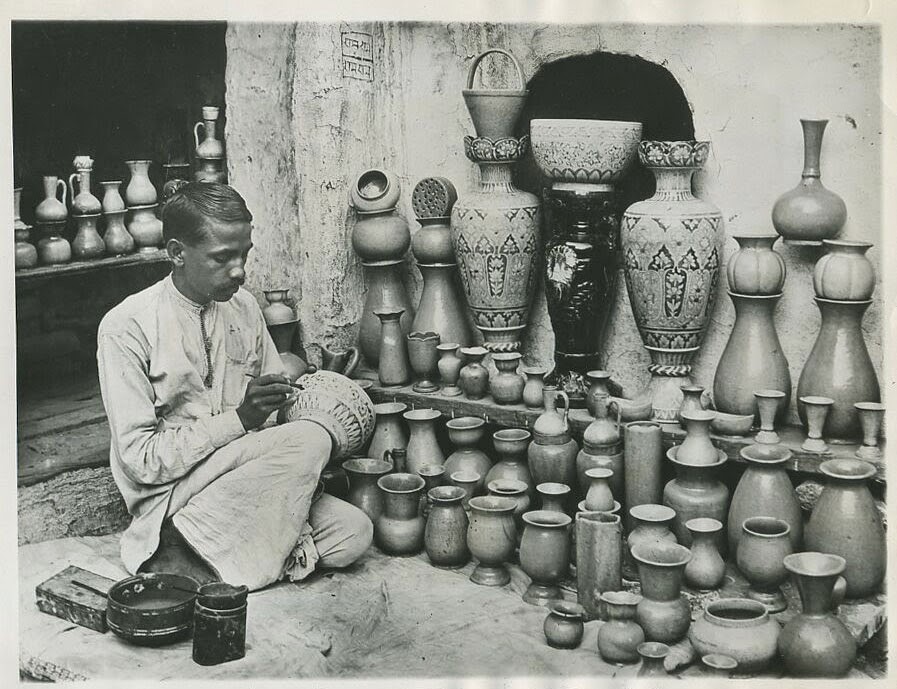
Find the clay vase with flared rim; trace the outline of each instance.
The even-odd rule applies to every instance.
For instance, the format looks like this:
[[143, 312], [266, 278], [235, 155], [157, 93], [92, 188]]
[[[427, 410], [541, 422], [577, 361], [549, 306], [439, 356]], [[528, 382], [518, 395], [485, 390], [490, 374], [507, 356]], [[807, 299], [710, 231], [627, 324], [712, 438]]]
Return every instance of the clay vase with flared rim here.
[[103, 238], [106, 253], [111, 256], [118, 256], [128, 254], [133, 252], [135, 248], [135, 243], [133, 238], [126, 228], [125, 221], [126, 210], [105, 212], [105, 230]]
[[[69, 175], [69, 186], [72, 191], [72, 197], [71, 202], [73, 215], [99, 215], [102, 210], [102, 205], [99, 199], [90, 192], [91, 175], [93, 162], [88, 156], [75, 156], [75, 172]], [[79, 163], [79, 159], [86, 159], [83, 163]]]
[[685, 526], [691, 536], [691, 548], [692, 558], [684, 569], [685, 580], [689, 587], [701, 591], [717, 590], [721, 585], [725, 577], [726, 565], [716, 546], [717, 535], [723, 528], [722, 523], [715, 519], [709, 518], [697, 518], [686, 521]]
[[80, 215], [74, 216], [77, 227], [76, 235], [72, 242], [72, 255], [77, 260], [89, 260], [101, 257], [105, 252], [105, 244], [97, 229], [97, 223], [100, 217], [99, 212], [91, 215]]
[[736, 660], [729, 656], [721, 654], [709, 654], [701, 657], [702, 672], [700, 677], [712, 677], [726, 679], [730, 678], [733, 672], [737, 671], [738, 665]]
[[461, 388], [457, 385], [461, 368], [464, 363], [458, 355], [458, 351], [460, 346], [458, 343], [442, 343], [436, 346], [439, 357], [437, 364], [437, 369], [443, 385], [441, 393], [443, 396], [454, 397], [462, 394]]
[[608, 387], [608, 382], [611, 377], [610, 372], [602, 370], [592, 370], [585, 374], [589, 381], [590, 385], [585, 398], [585, 405], [591, 415], [594, 417], [598, 416], [597, 410], [600, 405], [606, 407], [610, 394]]
[[818, 120], [800, 119], [804, 140], [804, 165], [800, 181], [796, 187], [779, 197], [772, 208], [772, 224], [787, 243], [818, 245], [823, 240], [836, 237], [846, 222], [847, 210], [843, 199], [823, 185], [820, 178], [820, 157], [823, 135], [828, 119]]
[[599, 653], [606, 662], [617, 664], [628, 664], [637, 662], [639, 658], [638, 647], [645, 642], [644, 632], [635, 620], [637, 604], [641, 601], [641, 596], [627, 591], [607, 591], [601, 594], [601, 600], [607, 620], [598, 630], [597, 645]]
[[647, 677], [666, 678], [668, 674], [665, 668], [664, 662], [670, 651], [669, 645], [659, 642], [644, 642], [637, 647], [637, 652], [641, 659], [641, 665], [635, 676], [642, 678]]
[[803, 610], [784, 625], [778, 640], [778, 651], [782, 658], [789, 676], [832, 678], [846, 675], [856, 660], [857, 647], [855, 639], [843, 622], [832, 612], [836, 599], [839, 575], [845, 571], [845, 560], [841, 556], [818, 552], [803, 552], [790, 555], [785, 558], [784, 565], [791, 574], [800, 596]]
[[469, 579], [477, 584], [489, 586], [501, 586], [510, 582], [510, 575], [504, 564], [510, 559], [517, 544], [517, 537], [514, 516], [516, 501], [509, 498], [490, 496], [478, 496], [470, 499], [470, 523], [467, 533], [467, 542], [471, 553], [478, 562]]
[[393, 473], [378, 478], [377, 484], [384, 494], [384, 511], [375, 522], [374, 536], [376, 544], [383, 552], [393, 555], [407, 555], [419, 553], [424, 544], [425, 521], [419, 514], [420, 495], [424, 487], [424, 480], [416, 474], [404, 473]]
[[439, 334], [432, 332], [412, 332], [407, 335], [407, 346], [410, 366], [417, 380], [412, 387], [413, 391], [426, 394], [439, 391], [439, 385], [433, 382], [437, 374]]
[[482, 347], [461, 347], [460, 352], [465, 358], [466, 362], [460, 371], [458, 384], [466, 397], [472, 400], [482, 399], [487, 394], [489, 377], [488, 369], [481, 363], [489, 351]]
[[632, 554], [637, 563], [643, 599], [637, 606], [637, 620], [644, 631], [647, 639], [672, 644], [685, 637], [691, 621], [691, 610], [688, 601], [681, 592], [681, 587], [684, 569], [691, 557], [690, 551], [684, 546], [665, 542], [639, 543], [633, 549]]
[[827, 253], [820, 258], [814, 266], [813, 281], [816, 296], [825, 299], [847, 301], [861, 301], [870, 299], [874, 291], [876, 279], [874, 267], [865, 254], [874, 245], [869, 242], [840, 239], [836, 240], [824, 240], [823, 245]]
[[878, 440], [881, 433], [885, 410], [884, 404], [876, 402], [858, 402], [853, 405], [858, 413], [863, 435], [863, 442], [856, 452], [856, 457], [867, 460], [878, 460], [883, 456]]
[[418, 409], [404, 412], [402, 416], [408, 424], [409, 434], [407, 446], [407, 470], [411, 473], [417, 473], [423, 466], [433, 464], [443, 465], [445, 457], [437, 441], [435, 423], [442, 415], [438, 410], [430, 409]]
[[760, 424], [760, 429], [755, 438], [755, 443], [775, 445], [781, 440], [775, 430], [775, 420], [779, 413], [779, 409], [786, 397], [785, 392], [767, 389], [755, 391], [754, 395], [757, 401], [757, 407]]
[[[216, 138], [217, 122], [219, 115], [219, 108], [216, 106], [202, 106], [202, 121], [196, 122], [193, 129], [195, 148], [195, 154], [197, 157], [214, 159], [224, 157], [224, 143], [218, 138]], [[199, 128], [203, 128], [203, 140], [200, 142], [199, 133]]]
[[158, 204], [152, 204], [145, 206], [130, 206], [129, 210], [131, 217], [127, 224], [128, 231], [133, 237], [139, 253], [151, 253], [156, 252], [163, 242], [163, 229], [162, 222], [156, 215]]
[[376, 367], [379, 362], [380, 350], [380, 322], [374, 312], [380, 310], [404, 310], [399, 322], [404, 335], [410, 332], [415, 313], [402, 280], [401, 273], [402, 260], [362, 262], [366, 292], [359, 329], [359, 346], [365, 359], [371, 367]]
[[569, 511], [568, 503], [570, 502], [571, 488], [565, 484], [553, 482], [544, 482], [536, 485], [536, 490], [540, 499], [540, 509], [544, 511], [551, 511], [565, 514]]
[[[672, 524], [672, 529], [679, 543], [686, 546], [691, 546], [691, 535], [684, 524], [691, 519], [705, 517], [715, 519], [726, 525], [729, 502], [729, 491], [725, 484], [717, 479], [721, 468], [728, 461], [725, 451], [719, 450], [714, 464], [700, 465], [684, 464], [678, 460], [677, 453], [678, 447], [674, 447], [667, 451], [667, 458], [674, 466], [677, 476], [666, 484], [663, 494], [663, 503], [675, 510], [676, 514]], [[721, 531], [716, 534], [716, 542], [720, 553], [725, 556], [727, 549], [726, 532]]]
[[527, 449], [531, 441], [531, 433], [525, 429], [509, 428], [499, 430], [493, 433], [493, 445], [500, 460], [487, 472], [485, 480], [487, 484], [492, 481], [502, 479], [511, 479], [523, 482], [526, 488], [527, 495], [532, 499], [535, 494], [535, 485], [527, 463]]
[[528, 409], [543, 409], [543, 396], [544, 378], [547, 373], [547, 369], [540, 367], [535, 367], [525, 366], [521, 369], [526, 378], [523, 393], [523, 402]]
[[362, 458], [353, 458], [343, 462], [342, 467], [347, 476], [349, 486], [346, 501], [363, 511], [374, 523], [383, 512], [384, 506], [384, 495], [377, 484], [379, 478], [391, 472], [393, 468], [391, 464], [380, 459]]
[[868, 487], [868, 482], [876, 473], [875, 466], [858, 459], [832, 459], [822, 463], [819, 468], [826, 477], [826, 484], [815, 505], [804, 535], [806, 549], [834, 554], [844, 558], [847, 564], [842, 576], [847, 582], [846, 594], [848, 598], [860, 598], [873, 595], [878, 592], [885, 576], [886, 562], [886, 539], [880, 516]]
[[514, 500], [516, 504], [514, 513], [518, 539], [522, 536], [523, 526], [522, 516], [525, 512], [530, 511], [532, 502], [527, 492], [527, 486], [523, 481], [507, 478], [488, 481], [487, 484], [488, 494], [498, 497], [506, 497]]
[[782, 292], [786, 276], [786, 267], [783, 257], [772, 249], [779, 237], [776, 233], [764, 235], [738, 235], [732, 236], [740, 247], [730, 258], [727, 264], [728, 289], [732, 292], [745, 295], [776, 295]]
[[680, 406], [678, 416], [680, 424], [684, 425], [682, 417], [682, 412], [701, 412], [705, 410], [703, 399], [704, 390], [703, 386], [692, 384], [680, 386], [683, 396], [683, 400]]
[[601, 467], [597, 467], [586, 470], [585, 475], [591, 481], [585, 497], [585, 506], [588, 511], [604, 512], [609, 511], [613, 508], [615, 500], [609, 484], [610, 479], [613, 475], [613, 471], [609, 469]]
[[496, 352], [492, 354], [492, 359], [497, 369], [497, 373], [489, 379], [489, 390], [495, 402], [501, 405], [518, 404], [522, 401], [523, 390], [525, 385], [525, 378], [516, 371], [523, 355], [518, 352]]
[[568, 570], [570, 559], [570, 540], [568, 531], [572, 520], [568, 515], [552, 511], [538, 510], [525, 513], [522, 518], [526, 524], [520, 546], [519, 559], [521, 567], [532, 580], [522, 599], [529, 604], [547, 606], [551, 601], [563, 598], [558, 583]]
[[698, 465], [709, 465], [717, 462], [719, 452], [710, 439], [710, 424], [715, 416], [716, 412], [701, 410], [699, 411], [686, 411], [681, 414], [682, 421], [686, 429], [686, 436], [677, 451], [677, 461], [683, 464]]
[[382, 386], [401, 386], [406, 384], [411, 380], [410, 364], [406, 339], [402, 332], [400, 322], [402, 310], [381, 310], [374, 313], [381, 321], [380, 350], [378, 376]]
[[[66, 201], [67, 188], [64, 180], [60, 180], [57, 176], [43, 176], [42, 181], [45, 198], [39, 203], [35, 210], [35, 224], [42, 225], [65, 221], [68, 216]], [[58, 198], [60, 184], [62, 188], [62, 198]]]
[[551, 603], [549, 607], [550, 611], [543, 624], [543, 629], [548, 645], [554, 648], [565, 649], [578, 648], [581, 644], [584, 632], [584, 620], [585, 612], [582, 606], [577, 603], [562, 600], [558, 600]]
[[422, 276], [423, 285], [419, 304], [412, 323], [412, 330], [437, 332], [444, 342], [457, 342], [462, 346], [468, 346], [474, 342], [465, 311], [466, 305], [457, 284], [456, 274], [457, 270], [456, 263], [417, 263]]
[[461, 488], [465, 494], [462, 500], [462, 505], [465, 510], [469, 510], [469, 500], [477, 494], [477, 486], [482, 480], [482, 475], [474, 471], [457, 471], [449, 474], [449, 480], [452, 485]]
[[396, 448], [407, 449], [409, 437], [402, 420], [401, 416], [407, 409], [407, 405], [399, 402], [388, 402], [374, 405], [375, 419], [374, 429], [367, 454], [374, 459], [382, 459], [384, 451]]
[[[579, 448], [575, 440], [570, 436], [567, 418], [569, 407], [569, 399], [565, 393], [552, 386], [545, 386], [543, 390], [543, 400], [544, 410], [532, 425], [533, 441], [530, 445], [527, 452], [530, 471], [536, 484], [548, 482], [562, 483], [571, 487], [577, 483], [576, 460]], [[557, 409], [557, 399], [564, 402], [563, 415]]]
[[622, 587], [621, 563], [622, 559], [622, 523], [619, 514], [586, 511], [576, 513], [574, 532], [575, 536], [577, 595], [579, 603], [584, 607], [590, 620], [604, 617], [601, 599], [602, 594], [607, 591], [619, 591]]
[[779, 422], [784, 421], [790, 399], [791, 389], [791, 378], [787, 360], [776, 332], [773, 314], [781, 295], [743, 295], [729, 291], [729, 296], [735, 307], [735, 323], [717, 367], [713, 385], [713, 398], [717, 411], [733, 414], [756, 415], [755, 389], [772, 389], [787, 392], [779, 411]]
[[880, 390], [877, 375], [866, 347], [862, 325], [863, 315], [872, 301], [847, 302], [815, 298], [822, 315], [822, 320], [818, 336], [800, 375], [797, 390], [798, 396], [815, 395], [833, 398], [834, 403], [825, 422], [824, 433], [827, 438], [846, 439], [851, 440], [859, 438], [861, 431], [857, 412], [853, 405], [857, 402], [880, 402]]
[[787, 572], [782, 563], [784, 557], [793, 553], [793, 548], [789, 537], [790, 527], [784, 520], [761, 516], [748, 518], [742, 524], [743, 533], [739, 544], [736, 564], [751, 586], [746, 597], [763, 603], [770, 613], [781, 612], [788, 607], [780, 585], [787, 579]]
[[445, 471], [443, 466], [434, 464], [422, 466], [417, 473], [425, 482], [424, 492], [421, 497], [420, 506], [421, 515], [427, 520], [431, 505], [431, 501], [429, 497], [429, 491], [442, 485], [445, 477]]
[[689, 640], [698, 654], [723, 654], [737, 661], [739, 674], [754, 674], [765, 670], [775, 658], [780, 630], [779, 623], [771, 617], [762, 603], [744, 598], [723, 598], [706, 603], [703, 614], [694, 621], [689, 631]]
[[823, 430], [828, 413], [834, 402], [831, 398], [818, 396], [804, 396], [799, 398], [799, 408], [803, 408], [802, 416], [806, 419], [807, 437], [801, 447], [805, 451], [821, 454], [829, 452], [829, 448], [822, 436]]
[[456, 449], [445, 461], [444, 465], [448, 475], [461, 471], [476, 472], [480, 477], [476, 489], [477, 494], [484, 492], [485, 488], [485, 478], [492, 467], [492, 463], [487, 454], [477, 447], [485, 433], [485, 422], [482, 418], [468, 416], [451, 419], [446, 422], [449, 439]]
[[754, 444], [741, 448], [740, 455], [748, 464], [733, 493], [727, 516], [728, 554], [733, 560], [737, 557], [738, 545], [742, 536], [741, 526], [747, 518], [764, 516], [782, 520], [789, 525], [789, 537], [794, 550], [800, 550], [803, 538], [803, 521], [800, 506], [785, 467], [792, 458], [792, 452], [782, 445], [760, 445]]
[[61, 221], [37, 225], [37, 229], [44, 235], [37, 243], [38, 258], [41, 265], [54, 265], [68, 263], [72, 258], [72, 252], [70, 242], [61, 235], [65, 232], [66, 221]]
[[624, 550], [623, 573], [624, 577], [631, 581], [638, 580], [638, 570], [635, 562], [631, 554], [633, 548], [640, 544], [647, 544], [658, 542], [677, 543], [677, 539], [671, 528], [676, 512], [668, 506], [659, 504], [646, 503], [630, 507], [629, 512], [633, 520], [634, 526], [627, 538], [627, 545]]
[[262, 291], [268, 304], [261, 310], [267, 327], [291, 323], [298, 321], [298, 317], [295, 310], [286, 302], [289, 297], [289, 288], [276, 288]]
[[462, 500], [465, 495], [463, 489], [453, 486], [437, 486], [428, 491], [428, 498], [431, 505], [426, 523], [424, 540], [426, 553], [434, 567], [455, 568], [465, 565], [471, 559], [467, 543], [467, 536], [469, 524], [468, 516], [462, 505]]
[[129, 208], [152, 205], [157, 203], [158, 197], [156, 190], [149, 178], [149, 171], [152, 161], [148, 160], [130, 160], [125, 162], [129, 169], [131, 175], [125, 190], [125, 199]]
[[[495, 140], [514, 136], [514, 128], [522, 110], [528, 94], [522, 69], [516, 58], [510, 53], [501, 49], [494, 48], [483, 52], [474, 61], [469, 68], [466, 88], [461, 92], [478, 137], [486, 137]], [[477, 70], [484, 58], [491, 54], [501, 54], [508, 58], [512, 63], [517, 75], [518, 85], [517, 89], [475, 89], [474, 84]]]
[[120, 193], [121, 180], [110, 180], [108, 181], [101, 181], [100, 184], [103, 188], [103, 197], [101, 202], [102, 212], [107, 215], [113, 213], [125, 211], [127, 207]]
[[[624, 495], [622, 500], [629, 508], [644, 504], [659, 504], [662, 498], [663, 485], [662, 478], [664, 456], [661, 426], [655, 422], [645, 421], [636, 421], [625, 424], [624, 431]], [[627, 533], [635, 527], [634, 519], [627, 510], [624, 520]]]

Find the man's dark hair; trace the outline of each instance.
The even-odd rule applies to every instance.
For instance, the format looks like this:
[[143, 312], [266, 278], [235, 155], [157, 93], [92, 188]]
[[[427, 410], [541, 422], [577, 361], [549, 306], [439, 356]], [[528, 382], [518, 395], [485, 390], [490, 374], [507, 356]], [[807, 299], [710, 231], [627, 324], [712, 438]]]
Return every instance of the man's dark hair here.
[[252, 222], [252, 215], [240, 194], [228, 185], [210, 182], [190, 182], [179, 189], [163, 206], [162, 215], [164, 241], [175, 238], [191, 246], [199, 245], [206, 237], [204, 226], [207, 219], [213, 219], [225, 222]]

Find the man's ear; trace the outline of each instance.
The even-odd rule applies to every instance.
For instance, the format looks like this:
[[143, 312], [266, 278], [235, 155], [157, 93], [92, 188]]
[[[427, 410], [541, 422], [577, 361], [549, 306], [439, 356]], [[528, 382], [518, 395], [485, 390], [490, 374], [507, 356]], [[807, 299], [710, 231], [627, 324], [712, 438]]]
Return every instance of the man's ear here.
[[184, 255], [183, 257], [184, 245], [178, 238], [172, 238], [167, 241], [166, 248], [170, 260], [173, 265], [180, 267], [184, 266]]

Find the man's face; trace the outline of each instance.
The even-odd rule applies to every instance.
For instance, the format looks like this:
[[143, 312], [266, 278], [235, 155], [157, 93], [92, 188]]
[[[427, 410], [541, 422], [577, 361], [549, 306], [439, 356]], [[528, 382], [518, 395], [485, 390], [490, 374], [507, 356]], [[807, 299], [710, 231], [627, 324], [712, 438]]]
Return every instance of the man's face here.
[[251, 246], [251, 225], [247, 222], [225, 222], [207, 218], [204, 225], [204, 239], [194, 246], [175, 239], [169, 241], [169, 253], [180, 275], [180, 282], [187, 296], [200, 304], [211, 301], [227, 302], [245, 281], [245, 265]]

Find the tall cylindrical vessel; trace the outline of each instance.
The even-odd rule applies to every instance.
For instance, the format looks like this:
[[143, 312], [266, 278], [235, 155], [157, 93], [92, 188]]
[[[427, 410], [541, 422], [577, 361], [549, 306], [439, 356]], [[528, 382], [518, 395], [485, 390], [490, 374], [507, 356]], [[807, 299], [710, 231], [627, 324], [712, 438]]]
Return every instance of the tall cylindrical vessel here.
[[622, 590], [622, 525], [619, 515], [600, 512], [579, 512], [576, 516], [575, 528], [576, 532], [577, 591], [578, 601], [586, 611], [589, 619], [598, 619], [601, 615], [601, 593]]
[[468, 517], [462, 505], [464, 490], [455, 486], [438, 486], [430, 490], [428, 497], [431, 503], [425, 529], [425, 549], [432, 564], [438, 567], [454, 568], [462, 566], [468, 562], [470, 554], [467, 544]]
[[624, 471], [627, 479], [624, 483], [626, 512], [626, 524], [628, 532], [636, 525], [628, 510], [636, 505], [660, 503], [663, 489], [662, 476], [663, 450], [661, 425], [653, 422], [637, 421], [628, 423], [624, 428]]

